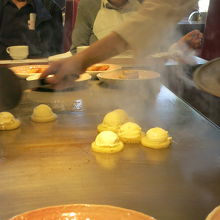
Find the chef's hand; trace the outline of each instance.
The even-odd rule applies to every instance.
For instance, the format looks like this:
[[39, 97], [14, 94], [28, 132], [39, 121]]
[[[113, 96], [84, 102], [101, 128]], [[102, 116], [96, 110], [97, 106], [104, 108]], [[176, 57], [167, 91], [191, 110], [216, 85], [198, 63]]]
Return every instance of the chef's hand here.
[[185, 35], [177, 42], [178, 46], [183, 48], [185, 44], [186, 45], [190, 48], [188, 49], [195, 49], [193, 50], [200, 49], [202, 45], [203, 35], [199, 30], [194, 30], [190, 32]]
[[85, 68], [83, 68], [82, 62], [79, 55], [74, 55], [74, 56], [67, 58], [51, 63], [51, 65], [42, 73], [41, 78], [45, 78], [49, 75], [54, 75], [52, 76], [47, 78], [46, 81], [50, 84], [51, 84], [53, 88], [58, 90], [63, 89], [70, 87], [75, 79], [79, 78], [79, 74], [85, 72]]
[[79, 77], [79, 74], [85, 72], [88, 67], [96, 63], [98, 63], [109, 58], [117, 55], [123, 52], [129, 48], [128, 44], [121, 36], [114, 32], [98, 41], [92, 44], [90, 47], [71, 57], [52, 63], [48, 69], [44, 71], [40, 78], [45, 78], [49, 75], [54, 75], [53, 77], [47, 78], [47, 82], [53, 85], [54, 89], [62, 89], [69, 86], [73, 81], [71, 79], [73, 76], [74, 78]]

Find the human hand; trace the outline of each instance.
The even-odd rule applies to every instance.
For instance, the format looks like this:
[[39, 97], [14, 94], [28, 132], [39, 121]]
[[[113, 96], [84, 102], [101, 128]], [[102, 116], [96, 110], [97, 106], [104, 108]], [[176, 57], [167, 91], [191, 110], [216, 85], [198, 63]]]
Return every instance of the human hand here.
[[51, 63], [51, 65], [42, 73], [41, 78], [45, 78], [50, 75], [53, 75], [45, 80], [50, 84], [51, 84], [53, 88], [59, 90], [64, 89], [70, 87], [73, 85], [73, 81], [79, 77], [79, 74], [83, 73], [85, 70], [85, 68], [83, 68], [81, 60], [80, 61], [79, 56], [76, 55], [71, 57], [67, 58]]
[[201, 49], [203, 37], [203, 34], [198, 30], [194, 30], [190, 32], [185, 35], [182, 38], [181, 37], [177, 43], [180, 48], [188, 47], [188, 49], [192, 49], [196, 50], [197, 49]]

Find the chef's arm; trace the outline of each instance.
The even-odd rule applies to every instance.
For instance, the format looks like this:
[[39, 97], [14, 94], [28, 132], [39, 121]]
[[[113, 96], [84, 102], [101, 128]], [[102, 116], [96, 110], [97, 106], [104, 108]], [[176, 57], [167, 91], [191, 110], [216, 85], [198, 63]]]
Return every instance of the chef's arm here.
[[111, 33], [111, 34], [104, 38], [96, 42], [90, 46], [87, 50], [83, 50], [79, 55], [79, 57], [81, 61], [83, 69], [87, 68], [88, 67], [93, 64], [100, 62], [123, 52], [129, 48], [128, 44], [121, 36], [114, 32]]
[[44, 77], [50, 74], [55, 74], [55, 77], [48, 78], [48, 82], [55, 84], [59, 84], [63, 81], [68, 81], [68, 77], [72, 75], [78, 75], [84, 72], [89, 65], [103, 61], [124, 51], [129, 47], [135, 50], [136, 54], [141, 57], [144, 55], [148, 55], [155, 51], [156, 47], [158, 47], [168, 34], [175, 26], [177, 21], [181, 19], [186, 12], [191, 8], [193, 3], [198, 0], [144, 0], [141, 9], [132, 17], [119, 27], [112, 33], [103, 39], [98, 41], [91, 46], [89, 48], [74, 56], [57, 62], [51, 65], [42, 75]]
[[128, 49], [129, 45], [119, 34], [113, 32], [106, 37], [98, 41], [93, 44], [88, 48], [79, 53], [68, 58], [57, 61], [51, 64], [47, 70], [40, 76], [43, 78], [49, 75], [53, 74], [54, 76], [47, 79], [48, 83], [54, 84], [56, 89], [62, 89], [69, 86], [72, 81], [71, 77], [73, 76], [77, 77], [81, 73], [85, 72], [86, 68], [94, 64], [102, 61], [119, 54], [124, 51]]

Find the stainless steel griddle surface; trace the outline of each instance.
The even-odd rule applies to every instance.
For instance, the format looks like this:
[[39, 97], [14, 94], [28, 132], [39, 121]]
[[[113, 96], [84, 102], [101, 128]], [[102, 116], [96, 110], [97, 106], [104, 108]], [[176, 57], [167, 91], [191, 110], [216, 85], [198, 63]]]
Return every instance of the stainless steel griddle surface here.
[[[5, 220], [17, 214], [30, 210], [47, 206], [65, 204], [83, 203], [92, 204], [108, 204], [132, 209], [146, 213], [160, 220], [203, 220], [208, 213], [216, 206], [220, 204], [220, 130], [206, 119], [164, 87], [158, 88], [152, 93], [146, 88], [132, 88], [127, 91], [103, 87], [92, 81], [89, 87], [67, 92], [34, 92], [26, 91], [20, 105], [11, 112], [22, 121], [21, 128], [11, 131], [0, 131], [0, 220]], [[96, 128], [106, 113], [117, 108], [123, 108], [140, 124], [144, 131], [152, 127], [158, 126], [167, 129], [173, 138], [173, 144], [169, 149], [159, 150], [152, 150], [139, 145], [126, 145], [124, 151], [113, 155], [96, 154], [91, 151], [91, 144], [97, 134]], [[29, 119], [34, 107], [41, 103], [49, 104], [58, 115], [57, 121], [48, 123], [34, 123]]]

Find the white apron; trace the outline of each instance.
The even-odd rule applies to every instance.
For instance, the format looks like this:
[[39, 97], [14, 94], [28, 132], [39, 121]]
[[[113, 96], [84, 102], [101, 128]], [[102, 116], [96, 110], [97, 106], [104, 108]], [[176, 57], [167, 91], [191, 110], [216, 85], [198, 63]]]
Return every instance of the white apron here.
[[122, 24], [125, 20], [131, 16], [139, 9], [140, 5], [140, 3], [136, 0], [128, 0], [128, 2], [123, 8], [118, 10], [113, 9], [109, 9], [102, 6], [106, 3], [107, 3], [107, 0], [101, 0], [101, 7], [97, 14], [93, 27], [93, 31], [97, 38], [100, 39], [111, 33], [118, 25]]

